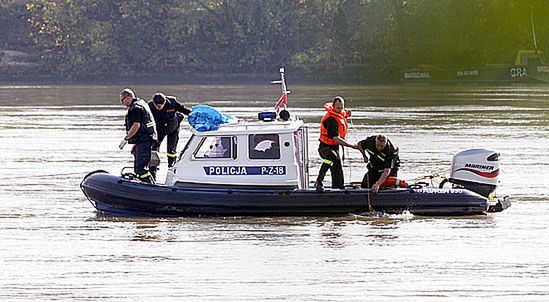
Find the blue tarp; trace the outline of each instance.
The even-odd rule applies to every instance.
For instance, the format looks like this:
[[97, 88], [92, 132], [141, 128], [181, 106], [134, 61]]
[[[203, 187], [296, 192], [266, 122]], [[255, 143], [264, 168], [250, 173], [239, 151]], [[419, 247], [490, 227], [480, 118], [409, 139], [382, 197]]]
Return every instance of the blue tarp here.
[[192, 107], [192, 112], [189, 114], [188, 119], [189, 124], [198, 131], [202, 132], [205, 131], [217, 130], [219, 125], [227, 123], [233, 118], [232, 116], [224, 115], [215, 109], [209, 106], [205, 105], [198, 105]]

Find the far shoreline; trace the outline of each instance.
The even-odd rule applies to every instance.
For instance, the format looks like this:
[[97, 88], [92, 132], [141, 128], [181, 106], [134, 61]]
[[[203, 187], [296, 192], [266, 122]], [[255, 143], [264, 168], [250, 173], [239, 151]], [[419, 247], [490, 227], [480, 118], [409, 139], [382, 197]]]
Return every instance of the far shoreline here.
[[[128, 83], [137, 84], [155, 84], [157, 85], [184, 84], [264, 84], [281, 77], [276, 69], [269, 73], [159, 73], [141, 73], [133, 72], [130, 74], [112, 74], [92, 75], [80, 77], [76, 77], [39, 73], [29, 74], [28, 72], [17, 74], [5, 69], [0, 71], [0, 85], [20, 85], [24, 84], [37, 85], [123, 85]], [[397, 79], [390, 80], [378, 78], [366, 78], [357, 73], [341, 72], [325, 73], [310, 73], [300, 70], [292, 68], [287, 68], [285, 73], [287, 81], [298, 84], [396, 84], [401, 82]]]

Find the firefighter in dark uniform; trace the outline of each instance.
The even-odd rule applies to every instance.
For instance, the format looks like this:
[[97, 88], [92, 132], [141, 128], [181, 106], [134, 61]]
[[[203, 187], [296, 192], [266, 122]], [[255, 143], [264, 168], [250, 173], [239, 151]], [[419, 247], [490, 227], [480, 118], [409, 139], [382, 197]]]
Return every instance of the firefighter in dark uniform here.
[[358, 143], [359, 150], [363, 154], [364, 161], [367, 165], [368, 171], [364, 176], [361, 185], [362, 188], [369, 188], [376, 194], [381, 187], [395, 186], [408, 187], [406, 182], [397, 178], [397, 175], [400, 164], [399, 153], [399, 149], [388, 139], [383, 135], [377, 135], [368, 137]]
[[344, 100], [341, 96], [336, 96], [333, 101], [324, 105], [325, 110], [327, 111], [321, 122], [320, 128], [321, 132], [319, 140], [320, 142], [318, 152], [323, 160], [318, 177], [314, 185], [317, 192], [324, 192], [323, 180], [328, 170], [331, 170], [332, 184], [332, 188], [344, 188], [344, 179], [341, 159], [339, 153], [339, 145], [357, 149], [359, 147], [344, 140], [348, 130], [347, 117], [351, 117], [351, 111], [344, 111]]
[[[168, 167], [172, 167], [176, 160], [177, 156], [176, 150], [179, 138], [179, 134], [180, 124], [183, 119], [183, 115], [189, 115], [192, 111], [177, 101], [175, 97], [171, 96], [166, 96], [162, 93], [156, 93], [148, 104], [156, 122], [156, 126], [158, 133], [158, 141], [153, 146], [153, 151], [158, 151], [163, 140], [167, 135], [167, 151]], [[155, 177], [156, 173], [157, 167], [152, 167], [151, 172]]]
[[120, 102], [129, 109], [125, 117], [126, 135], [118, 147], [122, 150], [126, 143], [134, 144], [132, 151], [134, 158], [134, 172], [141, 181], [154, 184], [154, 180], [147, 167], [150, 160], [152, 147], [157, 139], [156, 125], [152, 114], [147, 104], [144, 100], [136, 98], [134, 93], [131, 89], [125, 88], [120, 94]]

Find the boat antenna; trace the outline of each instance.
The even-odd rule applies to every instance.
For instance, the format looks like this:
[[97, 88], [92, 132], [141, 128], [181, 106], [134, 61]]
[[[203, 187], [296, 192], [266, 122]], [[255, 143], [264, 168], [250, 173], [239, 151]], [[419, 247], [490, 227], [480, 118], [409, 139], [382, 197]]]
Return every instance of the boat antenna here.
[[537, 50], [537, 41], [535, 31], [534, 19], [533, 10], [533, 6], [534, 5], [530, 4], [531, 10], [531, 24], [533, 40], [534, 45], [534, 49]]
[[[275, 110], [278, 114], [281, 110], [281, 109], [287, 112], [287, 95], [291, 93], [287, 88], [285, 80], [285, 71], [284, 67], [279, 68], [280, 76], [280, 80], [277, 80], [271, 81], [271, 84], [281, 84], [282, 94], [275, 106]], [[289, 114], [288, 117], [289, 119]]]

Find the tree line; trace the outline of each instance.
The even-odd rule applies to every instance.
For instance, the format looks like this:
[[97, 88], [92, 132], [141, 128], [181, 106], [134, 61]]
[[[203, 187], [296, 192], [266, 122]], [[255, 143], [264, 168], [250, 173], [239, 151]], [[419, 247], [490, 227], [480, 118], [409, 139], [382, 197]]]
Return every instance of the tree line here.
[[69, 78], [83, 78], [108, 75], [173, 74], [256, 74], [276, 72], [279, 66], [291, 67], [303, 74], [363, 81], [385, 81], [397, 78], [400, 69], [423, 65], [446, 66], [476, 66], [495, 63], [511, 63], [518, 49], [534, 49], [531, 18], [533, 14], [538, 49], [548, 51], [549, 20], [543, 17], [549, 13], [549, 1], [541, 0], [255, 0], [94, 0], [2, 0], [0, 7], [0, 52], [19, 51], [32, 56], [31, 64], [15, 65], [4, 64], [0, 66], [5, 72], [24, 74], [43, 74]]

